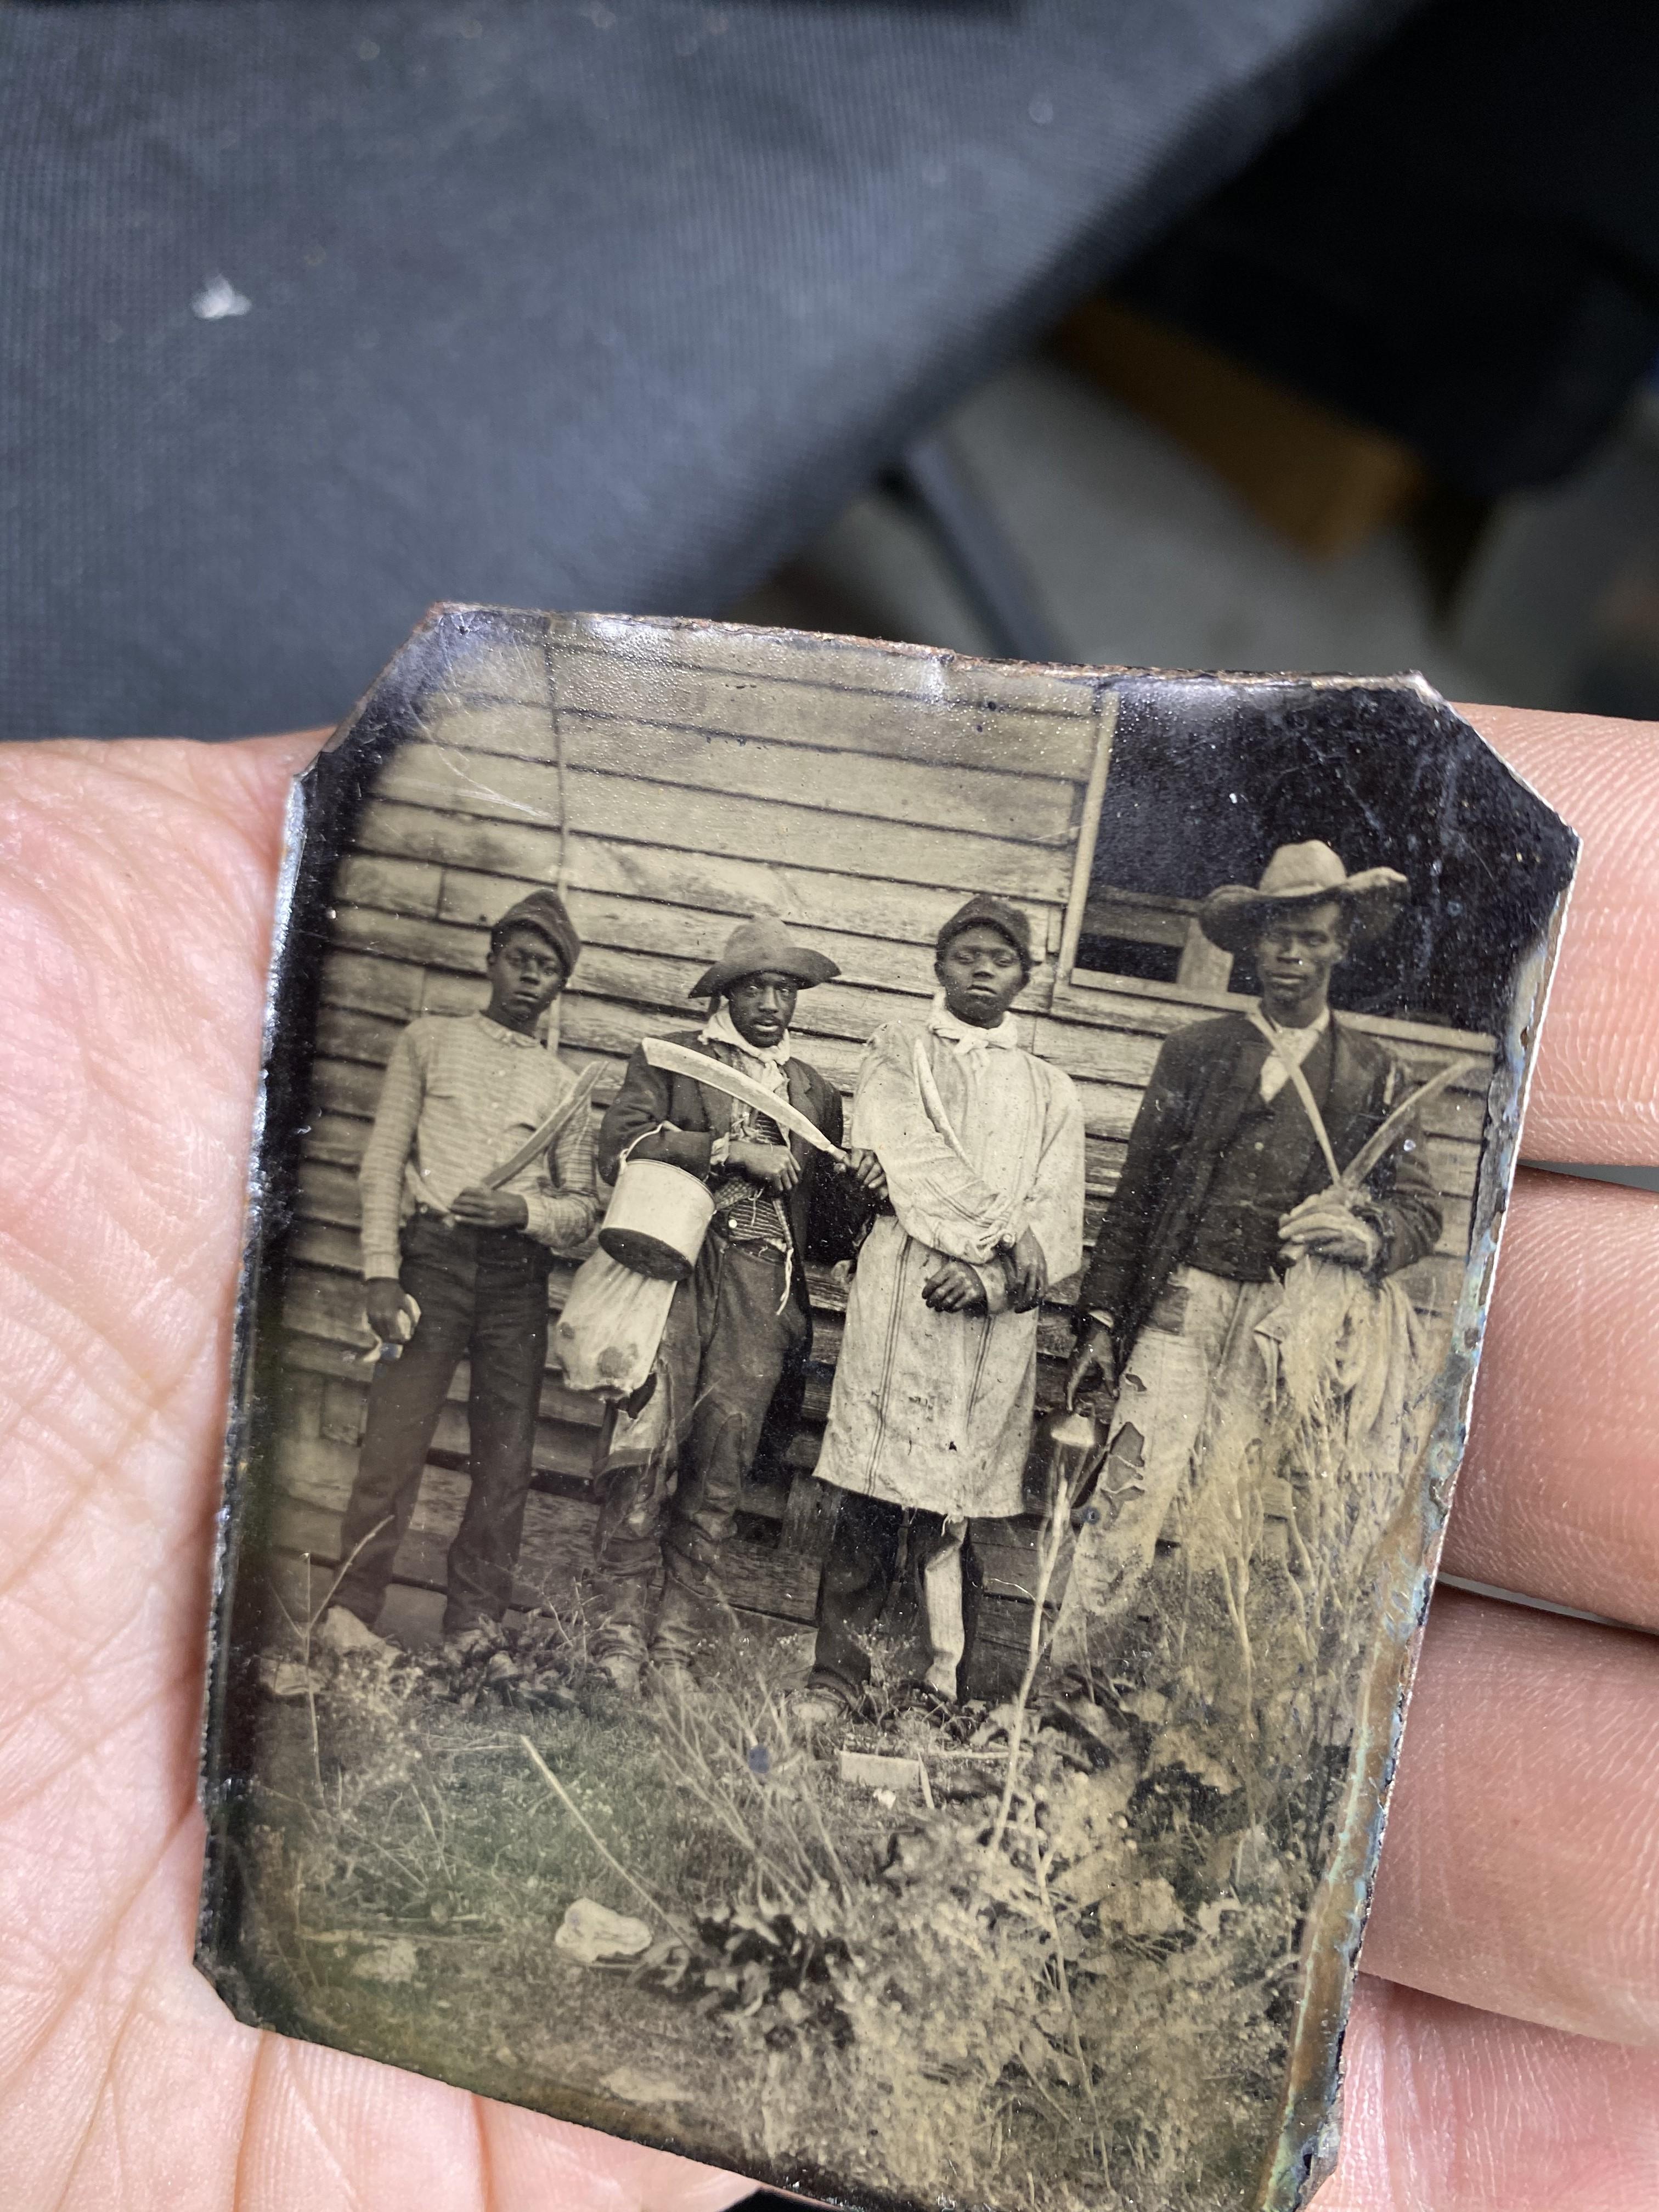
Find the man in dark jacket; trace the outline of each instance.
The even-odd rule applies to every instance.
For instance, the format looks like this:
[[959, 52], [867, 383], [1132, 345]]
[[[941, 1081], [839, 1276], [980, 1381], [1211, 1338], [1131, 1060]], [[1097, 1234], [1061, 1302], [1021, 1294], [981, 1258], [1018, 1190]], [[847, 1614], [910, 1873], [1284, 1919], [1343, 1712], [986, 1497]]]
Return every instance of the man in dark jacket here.
[[[783, 1378], [800, 1375], [811, 1340], [811, 1309], [802, 1262], [811, 1247], [819, 1181], [836, 1172], [828, 1158], [751, 1107], [684, 1075], [653, 1069], [638, 1048], [599, 1133], [599, 1173], [612, 1181], [627, 1158], [668, 1162], [707, 1184], [716, 1211], [691, 1276], [677, 1285], [645, 1404], [617, 1422], [601, 1480], [605, 1494], [595, 1540], [601, 1620], [594, 1646], [597, 1661], [619, 1689], [636, 1690], [648, 1652], [660, 1684], [681, 1685], [720, 1592], [720, 1566], [769, 1407]], [[762, 1084], [840, 1144], [843, 1107], [836, 1086], [793, 1050], [788, 1032], [799, 989], [827, 982], [840, 972], [828, 957], [795, 944], [780, 922], [759, 917], [740, 925], [690, 994], [714, 1005], [702, 1030], [673, 1038]], [[659, 1567], [664, 1588], [653, 1630], [650, 1595]]]
[[[1122, 1170], [1082, 1285], [1068, 1397], [1104, 1382], [1115, 1395], [1111, 1447], [1093, 1510], [1080, 1537], [1051, 1656], [1059, 1668], [1097, 1668], [1144, 1580], [1170, 1509], [1185, 1493], [1188, 1506], [1212, 1474], [1199, 1443], [1235, 1405], [1265, 1404], [1272, 1386], [1260, 1331], [1273, 1326], [1285, 1269], [1305, 1253], [1380, 1281], [1431, 1252], [1442, 1230], [1442, 1209], [1415, 1119], [1409, 1121], [1356, 1191], [1338, 1188], [1339, 1177], [1410, 1089], [1402, 1070], [1380, 1043], [1329, 1012], [1330, 975], [1352, 945], [1382, 934], [1395, 919], [1407, 891], [1405, 878], [1385, 868], [1349, 876], [1330, 847], [1315, 842], [1276, 851], [1257, 886], [1223, 886], [1200, 910], [1204, 933], [1228, 951], [1253, 951], [1262, 989], [1260, 1007], [1191, 1024], [1164, 1042], [1133, 1125]], [[1283, 1473], [1268, 1473], [1260, 1504], [1267, 1552], [1285, 1549], [1292, 1499]]]

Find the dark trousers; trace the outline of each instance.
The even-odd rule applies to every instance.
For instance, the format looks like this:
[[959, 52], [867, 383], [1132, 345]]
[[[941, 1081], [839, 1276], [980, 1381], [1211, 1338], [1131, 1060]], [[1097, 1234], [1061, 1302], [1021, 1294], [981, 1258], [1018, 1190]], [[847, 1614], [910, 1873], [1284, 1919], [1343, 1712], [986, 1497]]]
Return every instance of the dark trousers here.
[[[939, 1514], [848, 1492], [842, 1496], [831, 1541], [820, 1578], [812, 1681], [856, 1702], [862, 1698], [872, 1674], [867, 1644], [880, 1621], [893, 1585], [902, 1543], [906, 1547], [906, 1578], [913, 1587], [915, 1613], [926, 1631], [920, 1580], [930, 1557], [944, 1540], [944, 1519]], [[957, 1671], [957, 1695], [963, 1695], [972, 1658], [982, 1573], [974, 1549], [971, 1522], [960, 1552], [964, 1650]]]
[[[729, 1240], [716, 1229], [708, 1235], [692, 1275], [677, 1287], [655, 1366], [657, 1400], [644, 1411], [657, 1438], [643, 1455], [628, 1449], [625, 1428], [601, 1477], [604, 1495], [594, 1541], [601, 1620], [595, 1649], [642, 1657], [652, 1644], [660, 1656], [688, 1659], [709, 1628], [709, 1609], [723, 1596], [719, 1572], [769, 1407], [787, 1362], [804, 1345], [809, 1322], [783, 1257]], [[658, 1571], [664, 1585], [653, 1635], [649, 1620]]]
[[533, 1439], [547, 1348], [549, 1251], [517, 1231], [443, 1225], [435, 1216], [421, 1214], [404, 1230], [401, 1283], [420, 1304], [421, 1319], [400, 1357], [375, 1368], [356, 1474], [342, 1530], [342, 1558], [349, 1560], [335, 1600], [372, 1625], [380, 1612], [397, 1551], [414, 1510], [425, 1460], [459, 1361], [470, 1359], [469, 1430], [471, 1489], [461, 1523], [449, 1551], [445, 1630], [450, 1633], [502, 1615], [508, 1606], [532, 1472]]

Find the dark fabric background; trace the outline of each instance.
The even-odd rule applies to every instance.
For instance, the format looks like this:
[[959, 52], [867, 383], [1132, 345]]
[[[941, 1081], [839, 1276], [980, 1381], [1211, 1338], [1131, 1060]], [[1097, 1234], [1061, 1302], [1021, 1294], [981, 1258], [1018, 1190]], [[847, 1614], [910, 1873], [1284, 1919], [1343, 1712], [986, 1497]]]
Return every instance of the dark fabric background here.
[[1606, 429], [1659, 352], [1659, 6], [1634, 0], [1437, 0], [1231, 184], [1181, 222], [1126, 275], [1127, 295], [1325, 400], [1403, 437], [1429, 461], [1444, 483], [1480, 497], [1551, 479], [1576, 463]]
[[[609, 610], [711, 612], [771, 570], [941, 408], [1248, 159], [1408, 9], [1410, 0], [947, 0], [881, 6], [830, 0], [86, 0], [86, 5], [0, 6], [0, 734], [236, 733], [338, 719], [434, 599]], [[218, 274], [252, 303], [241, 317], [200, 320], [191, 300]]]

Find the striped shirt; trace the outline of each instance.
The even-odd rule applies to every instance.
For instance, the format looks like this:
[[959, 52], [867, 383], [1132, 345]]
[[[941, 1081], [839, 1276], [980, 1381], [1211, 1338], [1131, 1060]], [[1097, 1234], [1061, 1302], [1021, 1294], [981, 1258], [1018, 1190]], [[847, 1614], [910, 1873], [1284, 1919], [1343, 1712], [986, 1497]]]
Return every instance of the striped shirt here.
[[[410, 1186], [411, 1170], [440, 1205], [447, 1206], [464, 1188], [477, 1185], [514, 1153], [556, 1108], [575, 1079], [534, 1039], [477, 1013], [462, 1018], [420, 1016], [404, 1030], [393, 1048], [360, 1173], [364, 1278], [397, 1277], [400, 1266], [399, 1229], [421, 1201]], [[585, 1111], [556, 1139], [550, 1171], [546, 1154], [523, 1169], [503, 1188], [527, 1202], [526, 1235], [556, 1249], [572, 1249], [586, 1240], [596, 1221], [592, 1115]]]

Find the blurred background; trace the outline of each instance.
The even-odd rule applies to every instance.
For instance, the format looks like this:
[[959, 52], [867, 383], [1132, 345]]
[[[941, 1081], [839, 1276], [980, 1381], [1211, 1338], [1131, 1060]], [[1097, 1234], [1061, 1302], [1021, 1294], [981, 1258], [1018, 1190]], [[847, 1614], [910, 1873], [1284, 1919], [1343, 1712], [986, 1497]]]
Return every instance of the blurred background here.
[[0, 734], [233, 734], [340, 719], [432, 600], [740, 617], [1000, 653], [1173, 667], [1424, 672], [1450, 696], [1642, 716], [1659, 712], [1659, 12], [1642, 0], [0, 0]]

